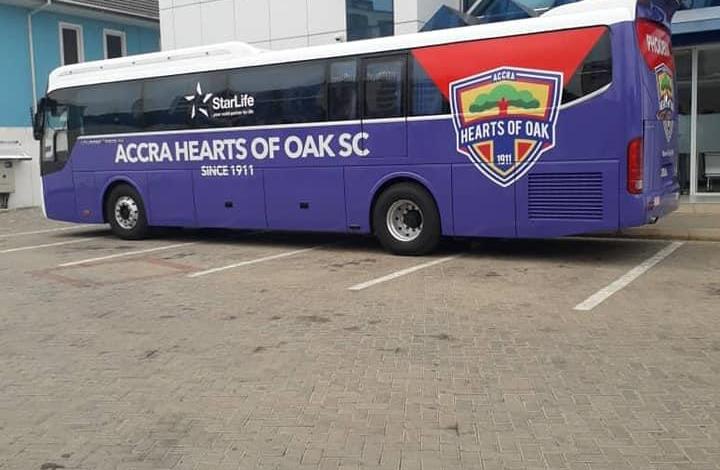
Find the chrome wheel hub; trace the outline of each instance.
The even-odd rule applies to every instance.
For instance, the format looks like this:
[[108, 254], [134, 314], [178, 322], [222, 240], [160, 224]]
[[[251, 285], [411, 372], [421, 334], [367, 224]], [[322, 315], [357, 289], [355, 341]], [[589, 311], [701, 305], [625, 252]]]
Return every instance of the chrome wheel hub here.
[[399, 200], [392, 204], [387, 213], [386, 219], [386, 223], [388, 230], [393, 237], [399, 241], [408, 242], [412, 241], [418, 238], [422, 232], [424, 220], [422, 210], [412, 201], [403, 199]]
[[126, 230], [130, 230], [134, 229], [138, 222], [140, 211], [137, 202], [132, 198], [128, 196], [123, 196], [116, 201], [114, 211], [115, 219], [120, 227]]

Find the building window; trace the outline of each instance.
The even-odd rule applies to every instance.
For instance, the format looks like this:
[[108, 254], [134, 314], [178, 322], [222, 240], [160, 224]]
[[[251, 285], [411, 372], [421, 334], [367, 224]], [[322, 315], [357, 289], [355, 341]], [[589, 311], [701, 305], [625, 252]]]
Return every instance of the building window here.
[[720, 125], [720, 48], [714, 48], [700, 49], [697, 54], [697, 89], [696, 142], [697, 164], [697, 192], [720, 193], [720, 137], [717, 132]]
[[390, 36], [394, 34], [394, 17], [393, 0], [346, 0], [347, 12], [347, 37], [349, 41], [379, 37]]
[[67, 65], [79, 63], [84, 61], [83, 38], [83, 34], [82, 27], [78, 25], [64, 23], [60, 23], [60, 43], [61, 61], [62, 65]]
[[[462, 0], [463, 11], [469, 14], [480, 17], [490, 22], [499, 21], [504, 21], [521, 18], [526, 18], [536, 14], [541, 14], [553, 8], [567, 4], [576, 2], [581, 0], [484, 0], [480, 1], [476, 0]], [[703, 1], [720, 1], [720, 0], [700, 0]]]
[[677, 92], [678, 120], [678, 179], [681, 189], [681, 194], [690, 194], [691, 190], [690, 177], [691, 154], [692, 148], [691, 144], [692, 136], [691, 131], [692, 109], [692, 93], [693, 83], [692, 79], [693, 59], [693, 54], [691, 49], [677, 51], [674, 57], [676, 65], [676, 77], [675, 77]]
[[694, 9], [698, 8], [715, 7], [720, 6], [720, 0], [694, 0], [691, 2], [686, 2], [686, 8], [690, 8]]
[[682, 192], [689, 192], [690, 196], [712, 193], [716, 194], [720, 193], [720, 139], [717, 131], [720, 120], [720, 64], [720, 48], [715, 45], [704, 45], [675, 51], [679, 141], [678, 146], [678, 178]]
[[104, 30], [104, 58], [109, 59], [127, 56], [126, 41], [125, 32], [109, 30]]
[[471, 13], [470, 11], [471, 7], [475, 5], [477, 1], [478, 0], [462, 0], [462, 11], [466, 13]]

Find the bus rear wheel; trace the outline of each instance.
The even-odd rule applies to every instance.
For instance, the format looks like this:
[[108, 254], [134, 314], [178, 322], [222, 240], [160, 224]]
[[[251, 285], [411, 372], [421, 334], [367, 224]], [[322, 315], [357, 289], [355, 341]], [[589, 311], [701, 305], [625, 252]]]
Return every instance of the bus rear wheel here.
[[437, 246], [441, 237], [441, 228], [438, 210], [432, 196], [421, 186], [411, 183], [398, 183], [383, 191], [377, 199], [373, 213], [373, 225], [376, 236], [385, 249], [395, 254], [409, 256], [423, 255], [432, 252]]
[[106, 203], [105, 212], [113, 233], [120, 238], [128, 240], [137, 240], [145, 238], [148, 232], [147, 218], [144, 204], [139, 194], [135, 189], [128, 185], [123, 184], [113, 188], [107, 198]]

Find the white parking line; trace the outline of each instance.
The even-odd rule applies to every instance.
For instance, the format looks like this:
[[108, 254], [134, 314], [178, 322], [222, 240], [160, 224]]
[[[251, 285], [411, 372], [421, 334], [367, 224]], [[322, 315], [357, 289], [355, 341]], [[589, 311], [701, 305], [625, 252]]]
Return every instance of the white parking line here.
[[63, 231], [79, 229], [91, 227], [93, 225], [85, 225], [76, 225], [68, 227], [62, 227], [42, 230], [23, 232], [4, 234], [0, 234], [0, 238], [6, 238], [22, 236], [40, 234], [56, 232]]
[[189, 274], [188, 277], [193, 278], [199, 277], [236, 268], [252, 265], [264, 262], [288, 257], [311, 251], [316, 249], [319, 247], [312, 247], [310, 248], [302, 249], [259, 258], [245, 261], [225, 266]]
[[574, 307], [574, 310], [581, 311], [588, 311], [592, 310], [613, 295], [631, 283], [653, 267], [669, 256], [685, 243], [683, 242], [673, 242], [648, 259], [643, 262], [607, 286], [601, 289], [597, 292], [581, 303]]
[[443, 263], [457, 258], [461, 255], [452, 256], [438, 259], [422, 264], [418, 265], [395, 272], [379, 278], [355, 285], [347, 288], [352, 291], [360, 291], [384, 282], [388, 281], [413, 273], [417, 271]]
[[87, 238], [78, 239], [67, 241], [51, 243], [29, 246], [7, 249], [0, 251], [0, 254], [4, 254], [11, 253], [27, 251], [51, 247], [60, 246], [79, 243], [88, 241], [93, 239]]
[[111, 255], [80, 260], [78, 261], [69, 262], [58, 265], [58, 267], [62, 268], [86, 264], [113, 259], [132, 256], [149, 253], [168, 250], [176, 248], [179, 248], [196, 244], [198, 242], [187, 242], [189, 243], [184, 243], [169, 245], [141, 250], [119, 253]]

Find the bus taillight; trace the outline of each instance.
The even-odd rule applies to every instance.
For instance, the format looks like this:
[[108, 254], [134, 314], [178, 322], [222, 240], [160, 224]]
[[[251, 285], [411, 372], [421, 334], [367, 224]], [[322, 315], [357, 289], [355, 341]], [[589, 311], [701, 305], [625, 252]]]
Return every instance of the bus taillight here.
[[640, 194], [643, 192], [644, 180], [643, 138], [637, 138], [629, 142], [627, 156], [627, 189], [630, 194]]

